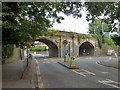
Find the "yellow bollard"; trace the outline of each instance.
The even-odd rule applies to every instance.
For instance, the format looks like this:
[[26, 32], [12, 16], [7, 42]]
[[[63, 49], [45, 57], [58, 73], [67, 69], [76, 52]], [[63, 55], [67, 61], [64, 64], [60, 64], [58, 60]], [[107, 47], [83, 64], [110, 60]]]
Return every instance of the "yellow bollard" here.
[[71, 62], [71, 66], [75, 66], [75, 61], [73, 59]]
[[115, 53], [115, 57], [117, 57], [117, 53]]
[[68, 62], [69, 60], [70, 56], [69, 58], [68, 56]]
[[76, 58], [72, 57], [71, 60], [71, 66], [75, 66], [75, 60], [74, 59]]

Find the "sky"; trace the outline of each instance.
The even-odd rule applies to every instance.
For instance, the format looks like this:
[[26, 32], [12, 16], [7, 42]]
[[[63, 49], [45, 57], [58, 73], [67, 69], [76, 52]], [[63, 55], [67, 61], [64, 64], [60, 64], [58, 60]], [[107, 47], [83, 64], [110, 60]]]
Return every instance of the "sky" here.
[[58, 14], [64, 17], [64, 21], [63, 19], [60, 24], [56, 22], [55, 24], [54, 22], [53, 28], [61, 31], [70, 31], [84, 34], [87, 34], [88, 30], [88, 22], [86, 20], [86, 12], [87, 11], [83, 10], [80, 12], [82, 13], [82, 17], [77, 19], [78, 18], [74, 18], [72, 15], [68, 16], [67, 16], [62, 13]]

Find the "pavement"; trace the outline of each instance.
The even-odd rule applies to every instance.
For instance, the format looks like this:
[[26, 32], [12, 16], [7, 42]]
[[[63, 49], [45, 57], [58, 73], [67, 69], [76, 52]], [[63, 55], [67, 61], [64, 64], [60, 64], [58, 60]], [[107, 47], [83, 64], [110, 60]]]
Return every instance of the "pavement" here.
[[108, 60], [106, 61], [98, 61], [97, 63], [101, 65], [102, 65], [113, 68], [118, 69], [120, 69], [120, 62], [117, 61], [119, 60]]
[[33, 80], [34, 75], [33, 68], [34, 70], [33, 66], [34, 68], [34, 60], [30, 60], [28, 67], [26, 67], [27, 63], [26, 64], [26, 60], [18, 60], [12, 63], [6, 64], [4, 64], [2, 66], [2, 86], [3, 90], [5, 88], [33, 88], [34, 80], [33, 82], [34, 78]]

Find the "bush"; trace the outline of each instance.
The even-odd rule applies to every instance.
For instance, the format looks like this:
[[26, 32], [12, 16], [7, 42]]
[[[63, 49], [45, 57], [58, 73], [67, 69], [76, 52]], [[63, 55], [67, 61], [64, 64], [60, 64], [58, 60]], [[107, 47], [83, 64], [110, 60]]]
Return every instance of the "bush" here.
[[115, 46], [119, 49], [120, 49], [120, 46], [119, 45]]
[[47, 50], [47, 46], [40, 46], [40, 45], [36, 47], [31, 47], [30, 50], [33, 51], [46, 51]]
[[114, 41], [113, 40], [113, 39], [106, 37], [104, 37], [104, 42], [109, 44], [110, 45], [115, 45]]
[[13, 44], [6, 44], [8, 45], [3, 45], [2, 50], [2, 60], [5, 60], [5, 58], [9, 58], [13, 56], [13, 51], [14, 49]]

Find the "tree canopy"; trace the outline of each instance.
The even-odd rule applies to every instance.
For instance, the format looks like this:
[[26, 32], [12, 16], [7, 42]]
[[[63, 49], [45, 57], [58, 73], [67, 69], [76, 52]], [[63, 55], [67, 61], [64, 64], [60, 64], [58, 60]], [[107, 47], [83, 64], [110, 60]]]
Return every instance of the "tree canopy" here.
[[111, 29], [111, 32], [116, 31], [117, 31], [117, 29], [116, 25], [118, 24], [119, 14], [119, 6], [118, 6], [120, 3], [120, 2], [92, 2], [94, 3], [89, 2], [85, 2], [85, 6], [88, 12], [87, 17], [86, 15], [86, 20], [89, 21], [90, 21], [94, 22], [99, 16], [103, 16], [102, 22], [103, 21], [108, 24], [112, 24], [111, 25], [113, 29]]

